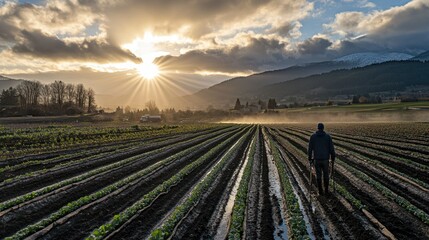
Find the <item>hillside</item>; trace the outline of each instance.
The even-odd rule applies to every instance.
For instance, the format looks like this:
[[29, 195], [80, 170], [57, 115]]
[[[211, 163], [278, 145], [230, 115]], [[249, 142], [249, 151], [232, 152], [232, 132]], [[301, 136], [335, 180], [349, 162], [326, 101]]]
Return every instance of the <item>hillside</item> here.
[[286, 96], [305, 96], [309, 98], [323, 98], [343, 94], [358, 94], [375, 92], [396, 90], [398, 91], [405, 90], [406, 87], [424, 85], [429, 86], [429, 62], [402, 61], [396, 62], [389, 62], [348, 70], [338, 70], [323, 74], [315, 75], [290, 81], [264, 87], [259, 90], [253, 92], [254, 95], [261, 98], [271, 97], [282, 98]]
[[429, 51], [425, 51], [427, 52], [422, 53], [415, 57], [410, 60], [426, 61], [429, 61]]
[[362, 53], [357, 53], [344, 56], [340, 58], [335, 59], [332, 61], [339, 62], [347, 62], [351, 64], [355, 67], [362, 67], [367, 66], [372, 64], [381, 63], [389, 61], [399, 61], [408, 60], [412, 58], [413, 58], [413, 56], [408, 54], [393, 52], [389, 53], [381, 53], [366, 52]]
[[[217, 106], [229, 103], [239, 96], [251, 97], [252, 93], [265, 86], [290, 80], [315, 74], [327, 72], [338, 69], [344, 69], [352, 67], [347, 62], [322, 62], [320, 63], [313, 63], [301, 66], [294, 66], [284, 69], [272, 71], [269, 71], [245, 77], [239, 77], [231, 79], [202, 90], [192, 95], [187, 96], [184, 98], [187, 103], [197, 107], [205, 107], [209, 104]], [[197, 102], [202, 102], [201, 106], [195, 106]]]
[[[314, 63], [310, 63], [303, 65], [291, 67], [279, 70], [265, 72], [244, 77], [237, 77], [220, 83], [191, 95], [184, 98], [187, 101], [186, 106], [191, 105], [198, 108], [203, 108], [211, 105], [220, 107], [233, 101], [238, 97], [253, 99], [258, 98], [255, 95], [260, 89], [273, 84], [284, 82], [295, 79], [323, 73], [327, 73], [334, 70], [345, 69], [349, 69], [366, 66], [371, 64], [389, 61], [402, 60], [411, 58], [411, 55], [399, 53], [373, 53], [368, 52], [364, 53], [357, 53], [344, 56], [330, 61]], [[194, 103], [201, 103], [197, 105]]]
[[6, 89], [10, 87], [15, 87], [24, 80], [18, 80], [5, 77], [0, 75], [0, 91], [4, 89]]

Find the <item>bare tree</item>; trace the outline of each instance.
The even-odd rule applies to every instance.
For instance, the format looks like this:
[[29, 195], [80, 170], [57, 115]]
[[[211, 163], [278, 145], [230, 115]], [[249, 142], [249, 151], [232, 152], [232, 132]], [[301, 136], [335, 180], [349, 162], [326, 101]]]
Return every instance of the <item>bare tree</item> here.
[[27, 109], [27, 96], [26, 89], [23, 84], [24, 83], [20, 83], [16, 88], [18, 95], [19, 102], [21, 109]]
[[85, 106], [86, 96], [87, 98], [85, 87], [84, 88], [83, 84], [78, 84], [76, 87], [76, 102], [77, 106], [83, 109]]
[[75, 100], [76, 89], [75, 85], [71, 84], [67, 84], [65, 88], [65, 98], [66, 102], [71, 103]]
[[25, 109], [30, 105], [34, 106], [38, 104], [38, 101], [40, 96], [42, 85], [40, 82], [32, 81], [23, 81], [16, 87], [19, 97], [19, 99], [21, 107]]
[[75, 101], [78, 107], [81, 107], [79, 108], [84, 109], [85, 104], [87, 96], [86, 90], [83, 84], [78, 84], [76, 87], [76, 93], [75, 95], [76, 101]]
[[41, 97], [43, 105], [45, 105], [46, 108], [50, 103], [51, 99], [51, 87], [48, 85], [43, 85], [41, 88], [40, 94], [41, 92]]
[[159, 110], [157, 106], [156, 105], [155, 101], [151, 101], [153, 100], [149, 101], [146, 103], [146, 107], [148, 110], [149, 114], [159, 114]]
[[93, 89], [91, 88], [90, 88], [86, 91], [87, 93], [87, 99], [88, 113], [95, 111], [95, 93]]
[[51, 84], [51, 88], [52, 98], [55, 104], [56, 103], [59, 107], [61, 110], [63, 106], [65, 93], [66, 85], [64, 82], [60, 81], [55, 81], [55, 82]]

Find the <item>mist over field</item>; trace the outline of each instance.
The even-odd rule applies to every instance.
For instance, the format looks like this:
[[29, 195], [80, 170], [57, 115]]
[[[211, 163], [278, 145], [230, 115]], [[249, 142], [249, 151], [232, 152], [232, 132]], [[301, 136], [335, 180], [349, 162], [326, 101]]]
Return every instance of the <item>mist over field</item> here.
[[354, 112], [346, 113], [303, 113], [273, 114], [253, 116], [244, 116], [226, 120], [220, 122], [222, 123], [254, 124], [272, 124], [295, 123], [316, 123], [320, 122], [329, 123], [361, 123], [382, 122], [387, 124], [397, 122], [428, 122], [429, 116], [429, 111], [421, 111], [407, 112], [383, 112], [379, 113], [375, 112], [367, 113], [352, 113]]

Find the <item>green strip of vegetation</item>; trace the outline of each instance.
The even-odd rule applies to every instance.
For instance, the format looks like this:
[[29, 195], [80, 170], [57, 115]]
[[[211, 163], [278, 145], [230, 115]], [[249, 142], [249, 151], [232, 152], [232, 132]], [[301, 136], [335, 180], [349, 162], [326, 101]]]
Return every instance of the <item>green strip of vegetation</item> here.
[[243, 233], [243, 224], [245, 217], [245, 213], [247, 202], [247, 196], [250, 178], [251, 176], [256, 149], [256, 144], [258, 136], [258, 132], [253, 139], [251, 147], [249, 153], [248, 158], [249, 158], [244, 170], [237, 192], [232, 211], [231, 221], [228, 236], [229, 239], [242, 239]]
[[18, 129], [8, 128], [0, 129], [0, 161], [11, 157], [16, 157], [31, 154], [37, 154], [47, 152], [51, 152], [54, 150], [62, 150], [92, 144], [99, 145], [105, 143], [134, 140], [138, 139], [175, 134], [189, 132], [206, 130], [212, 128], [224, 128], [226, 125], [204, 124], [196, 124], [192, 125], [165, 125], [160, 127], [144, 126], [135, 125], [129, 128], [107, 127], [74, 127], [66, 125], [64, 126], [51, 126], [35, 128], [28, 128]]
[[[363, 205], [361, 201], [355, 198], [351, 193], [346, 190], [346, 188], [337, 182], [335, 182], [335, 187], [337, 192], [347, 200], [354, 206], [358, 209], [360, 210], [366, 207]], [[330, 183], [330, 187], [333, 188], [333, 184], [331, 180]]]
[[392, 191], [383, 185], [379, 182], [373, 179], [366, 174], [360, 171], [355, 169], [349, 165], [339, 160], [339, 164], [358, 177], [369, 184], [374, 187], [387, 198], [394, 201], [409, 212], [417, 217], [423, 222], [426, 224], [429, 224], [429, 215], [414, 205], [404, 198], [396, 194]]
[[[22, 229], [16, 233], [12, 236], [6, 238], [5, 240], [11, 240], [22, 239], [40, 230], [64, 216], [72, 212], [81, 207], [105, 196], [126, 185], [147, 175], [166, 165], [191, 153], [197, 149], [201, 145], [198, 145], [178, 153], [164, 160], [158, 162], [130, 176], [104, 188], [97, 192], [91, 194], [87, 196], [82, 197], [75, 201], [69, 203], [56, 212], [52, 214], [48, 217], [34, 224], [28, 226]], [[156, 188], [159, 191], [164, 191], [168, 188], [164, 183]], [[150, 197], [154, 197], [153, 191], [147, 195]], [[213, 151], [208, 152], [213, 154]], [[230, 142], [231, 138], [227, 141]], [[186, 167], [189, 168], [190, 164]]]
[[131, 157], [121, 161], [108, 165], [104, 167], [98, 168], [86, 173], [54, 184], [32, 192], [17, 197], [2, 203], [0, 203], [0, 211], [4, 210], [17, 205], [33, 199], [44, 194], [46, 194], [62, 187], [81, 181], [98, 174], [124, 165], [146, 156], [156, 154], [161, 152], [165, 149], [161, 148], [150, 152]]
[[[24, 178], [30, 177], [42, 174], [44, 174], [49, 171], [50, 171], [67, 166], [72, 164], [76, 164], [80, 162], [84, 162], [92, 159], [93, 158], [105, 155], [105, 153], [100, 153], [102, 154], [93, 155], [89, 157], [83, 158], [78, 160], [61, 163], [49, 169], [43, 169], [35, 171], [29, 172], [25, 174], [20, 175], [4, 180], [1, 184], [9, 183], [15, 181], [20, 180]], [[133, 157], [133, 159], [137, 159], [138, 157], [142, 157], [147, 155], [149, 154], [153, 154], [161, 152], [168, 148], [169, 147], [163, 147], [163, 148], [136, 156]], [[121, 152], [133, 149], [134, 147], [129, 147], [131, 148], [120, 149], [116, 150], [113, 152], [108, 153], [108, 155], [111, 155], [118, 152]], [[215, 133], [218, 134], [222, 133], [226, 131], [231, 131], [231, 129], [227, 128], [229, 129], [223, 129]], [[184, 142], [184, 143], [195, 140], [195, 139], [199, 138], [203, 138], [205, 136], [199, 136], [194, 138], [193, 138]], [[161, 142], [156, 143], [160, 145], [164, 144], [170, 140], [166, 140]], [[0, 212], [1, 210], [1, 204], [0, 206]], [[214, 133], [209, 133], [212, 134]]]
[[[373, 158], [367, 157], [357, 152], [353, 152], [352, 154], [367, 161], [374, 163], [375, 165], [379, 165], [383, 167], [412, 181], [426, 188], [429, 188], [429, 185], [426, 183], [420, 180], [410, 176], [391, 167], [378, 160], [374, 160]], [[288, 137], [297, 142], [298, 143], [300, 148], [304, 151], [306, 151], [304, 146], [300, 144], [305, 144], [305, 142], [301, 139], [289, 135]], [[346, 152], [351, 152], [343, 147], [344, 148], [341, 148], [346, 150]]]
[[287, 225], [288, 223], [290, 229], [289, 236], [290, 239], [310, 239], [310, 238], [307, 232], [303, 214], [300, 209], [299, 204], [289, 179], [288, 174], [286, 170], [287, 166], [282, 160], [276, 143], [270, 137], [269, 141], [274, 160], [279, 173], [281, 186], [283, 191], [283, 196], [285, 201], [286, 207], [286, 211], [289, 217], [287, 220]]
[[201, 197], [210, 187], [216, 178], [224, 168], [228, 162], [231, 157], [240, 146], [244, 144], [249, 135], [252, 131], [249, 130], [245, 135], [241, 137], [237, 144], [227, 152], [203, 180], [198, 183], [192, 191], [189, 197], [180, 205], [176, 207], [172, 213], [164, 222], [161, 227], [153, 231], [149, 239], [152, 240], [168, 239], [173, 233], [175, 227], [186, 215], [199, 201]]

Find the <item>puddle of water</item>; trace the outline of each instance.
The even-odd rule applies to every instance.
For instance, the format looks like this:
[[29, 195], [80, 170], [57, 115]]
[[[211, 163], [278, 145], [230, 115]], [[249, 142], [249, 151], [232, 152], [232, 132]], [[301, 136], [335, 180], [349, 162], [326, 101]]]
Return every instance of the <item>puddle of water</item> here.
[[274, 220], [275, 229], [273, 235], [274, 239], [279, 240], [288, 240], [288, 230], [285, 221], [286, 217], [283, 206], [284, 206], [281, 189], [280, 182], [280, 178], [275, 165], [272, 154], [269, 151], [270, 148], [266, 141], [264, 141], [265, 145], [268, 162], [269, 174], [269, 188], [270, 196], [274, 194], [276, 197], [279, 204], [281, 218], [282, 220], [280, 224]]
[[[243, 174], [246, 165], [247, 165], [249, 157], [251, 157], [247, 154], [249, 153], [247, 150], [246, 155], [244, 162], [241, 167], [233, 187], [230, 194], [229, 198], [225, 207], [225, 210], [218, 227], [217, 229], [216, 236], [213, 238], [216, 240], [222, 240], [226, 239], [229, 229], [229, 224], [236, 196]], [[249, 146], [249, 150], [255, 140], [254, 138]]]
[[[292, 187], [292, 188], [295, 195], [298, 201], [300, 209], [303, 214], [303, 216], [306, 226], [307, 231], [311, 239], [316, 239], [310, 223], [309, 218], [307, 212], [304, 207], [301, 199], [295, 188], [295, 186]], [[300, 187], [304, 185], [301, 181], [300, 178], [295, 178], [299, 187], [305, 196], [309, 196], [312, 198], [312, 201], [317, 201], [314, 196], [310, 196], [306, 188]], [[319, 222], [319, 224], [322, 230], [323, 234], [323, 239], [325, 239], [330, 240], [330, 236], [326, 226], [323, 222]], [[311, 206], [311, 210], [314, 214], [316, 211], [316, 205], [312, 203]], [[291, 173], [298, 177], [298, 173], [293, 169], [288, 169], [292, 172]]]

